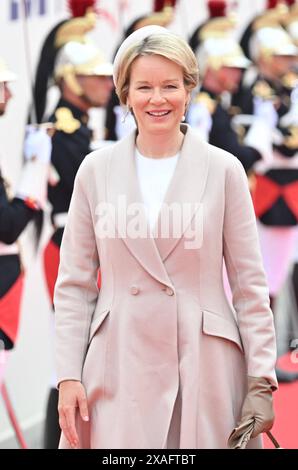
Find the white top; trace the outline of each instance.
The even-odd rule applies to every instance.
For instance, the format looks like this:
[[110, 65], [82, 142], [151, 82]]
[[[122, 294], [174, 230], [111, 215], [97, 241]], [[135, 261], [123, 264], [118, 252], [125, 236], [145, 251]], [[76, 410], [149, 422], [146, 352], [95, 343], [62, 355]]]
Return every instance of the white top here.
[[136, 166], [138, 178], [142, 196], [151, 230], [152, 231], [158, 218], [159, 213], [169, 185], [175, 170], [176, 165], [179, 157], [179, 153], [171, 157], [163, 158], [151, 158], [144, 156], [136, 149], [135, 157], [136, 161]]

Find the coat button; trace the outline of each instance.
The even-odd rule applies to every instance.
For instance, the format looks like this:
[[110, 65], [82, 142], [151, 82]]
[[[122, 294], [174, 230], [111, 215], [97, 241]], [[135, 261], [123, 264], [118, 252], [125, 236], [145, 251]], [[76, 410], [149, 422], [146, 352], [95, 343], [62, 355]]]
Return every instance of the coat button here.
[[174, 295], [174, 292], [172, 288], [168, 287], [166, 287], [165, 291], [167, 295], [172, 296]]
[[130, 293], [133, 295], [137, 295], [139, 292], [139, 288], [135, 286], [132, 286], [130, 289]]

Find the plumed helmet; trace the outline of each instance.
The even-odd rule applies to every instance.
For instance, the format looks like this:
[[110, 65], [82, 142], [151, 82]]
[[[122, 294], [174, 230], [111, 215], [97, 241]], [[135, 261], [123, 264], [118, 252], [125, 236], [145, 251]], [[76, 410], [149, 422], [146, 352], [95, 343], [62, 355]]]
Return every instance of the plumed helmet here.
[[256, 62], [262, 56], [268, 57], [276, 55], [283, 56], [292, 56], [297, 54], [297, 50], [290, 36], [283, 27], [283, 23], [288, 15], [288, 8], [285, 3], [278, 1], [268, 1], [267, 8], [264, 12], [253, 19], [244, 32], [241, 39], [240, 44], [247, 57]]
[[[109, 66], [111, 71], [111, 65], [104, 60], [102, 53], [98, 50], [95, 53], [95, 46], [90, 46], [87, 39], [86, 34], [95, 27], [96, 19], [96, 7], [98, 2], [95, 0], [68, 0], [68, 6], [72, 17], [59, 23], [50, 31], [43, 44], [37, 67], [34, 89], [34, 104], [36, 111], [36, 116], [37, 122], [42, 122], [46, 108], [47, 94], [48, 89], [57, 77], [62, 78], [62, 64], [64, 64], [64, 70], [67, 70], [68, 82], [74, 84], [74, 89], [79, 90], [78, 86], [75, 82], [75, 77], [69, 78], [77, 65], [73, 52], [75, 48], [78, 53], [78, 59], [82, 65], [85, 57], [86, 61], [86, 69], [89, 75], [93, 65], [97, 75], [99, 68], [99, 62], [106, 75]], [[65, 49], [68, 42], [75, 42], [80, 44]], [[68, 70], [66, 65], [68, 62]]]
[[237, 23], [236, 18], [234, 14], [227, 14], [227, 2], [220, 0], [212, 0], [208, 1], [209, 18], [197, 28], [190, 39], [189, 43], [197, 57], [201, 74], [204, 75], [207, 69], [211, 68], [216, 70], [222, 67], [246, 68], [250, 65], [250, 61], [246, 58], [240, 46], [234, 38], [234, 34]]
[[70, 41], [63, 46], [58, 53], [54, 71], [54, 76], [57, 81], [63, 78], [74, 93], [78, 95], [82, 94], [80, 86], [76, 79], [76, 75], [93, 76], [112, 76], [113, 72], [113, 68], [112, 63], [107, 62], [103, 54], [93, 43], [89, 42], [82, 43], [74, 41]]

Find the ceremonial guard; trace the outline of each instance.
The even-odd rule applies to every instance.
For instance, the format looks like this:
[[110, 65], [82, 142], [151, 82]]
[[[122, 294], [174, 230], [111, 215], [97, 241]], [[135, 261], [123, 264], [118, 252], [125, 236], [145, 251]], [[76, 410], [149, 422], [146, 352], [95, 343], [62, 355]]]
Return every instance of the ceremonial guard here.
[[[253, 169], [254, 171], [252, 193], [256, 215], [258, 219], [258, 226], [263, 258], [268, 280], [271, 302], [271, 306], [274, 312], [274, 302], [286, 280], [294, 253], [297, 234], [298, 212], [297, 109], [297, 78], [295, 72], [295, 64], [297, 60], [297, 48], [283, 26], [288, 16], [287, 5], [279, 3], [275, 5], [269, 2], [267, 10], [252, 21], [245, 31], [241, 40], [241, 44], [247, 56], [254, 62], [257, 72], [257, 76], [251, 83], [246, 79], [233, 101], [241, 110], [245, 117], [237, 116], [238, 123], [243, 118], [244, 124], [248, 114], [253, 118], [263, 108], [262, 112], [266, 120], [272, 129], [271, 137], [273, 146], [272, 158], [265, 161], [257, 162]], [[289, 382], [298, 378], [298, 373], [288, 373], [277, 369], [277, 374], [279, 381]]]
[[196, 29], [190, 40], [190, 44], [196, 55], [200, 64], [201, 82], [201, 87], [198, 93], [194, 95], [187, 116], [187, 121], [200, 132], [202, 136], [212, 144], [232, 153], [239, 159], [247, 172], [259, 159], [266, 158], [271, 149], [269, 142], [269, 128], [262, 118], [250, 128], [250, 132], [245, 141], [243, 141], [237, 131], [232, 125], [232, 115], [230, 107], [230, 95], [237, 90], [243, 71], [250, 65], [250, 61], [246, 58], [237, 42], [232, 38], [236, 24], [234, 15], [225, 16], [225, 2], [208, 1], [210, 16], [209, 20]]
[[278, 293], [285, 279], [294, 244], [298, 215], [297, 196], [298, 168], [296, 160], [297, 144], [295, 118], [295, 93], [291, 93], [296, 81], [289, 78], [293, 75], [294, 65], [297, 58], [297, 48], [293, 43], [290, 37], [280, 23], [281, 18], [285, 17], [285, 5], [279, 5], [261, 14], [251, 23], [244, 33], [241, 43], [246, 53], [254, 62], [258, 71], [258, 77], [248, 86], [242, 86], [241, 92], [237, 97], [237, 102], [243, 114], [254, 116], [258, 111], [259, 106], [267, 107], [266, 116], [267, 122], [271, 124], [273, 130], [272, 139], [274, 150], [271, 160], [259, 162], [254, 168], [255, 178], [252, 192], [256, 214], [259, 220], [259, 226], [264, 258], [272, 302]]
[[[12, 196], [7, 182], [4, 178], [4, 170], [1, 164], [0, 173], [0, 303], [0, 388], [2, 382], [9, 352], [14, 346], [18, 332], [21, 301], [23, 289], [24, 270], [22, 265], [19, 246], [17, 242], [18, 238], [38, 211], [44, 207], [46, 199], [46, 192], [49, 169], [49, 163], [51, 151], [51, 140], [45, 130], [32, 127], [27, 129], [27, 134], [24, 147], [24, 157], [25, 161], [17, 187], [16, 192]], [[0, 116], [5, 113], [8, 102], [12, 96], [8, 83], [12, 81], [17, 77], [8, 68], [4, 61], [0, 57]]]
[[[289, 286], [288, 292], [290, 293], [292, 302], [290, 304], [291, 306], [288, 312], [288, 320], [287, 325], [289, 325], [286, 335], [284, 339], [289, 349], [296, 347], [296, 340], [298, 332], [298, 232], [297, 235], [296, 245], [293, 262], [293, 267], [289, 277], [288, 288]], [[294, 1], [288, 0], [289, 10], [288, 14], [284, 20], [283, 23], [291, 37], [295, 45], [298, 46], [298, 4]], [[298, 71], [296, 67], [296, 71], [291, 71], [287, 74], [286, 81], [289, 88], [292, 89], [292, 100], [295, 104], [292, 108], [295, 117], [294, 121], [296, 128], [296, 134], [297, 136], [298, 116], [298, 94], [297, 90], [298, 84]]]
[[[105, 126], [105, 139], [113, 141], [119, 140], [133, 130], [136, 126], [134, 118], [128, 109], [126, 113], [122, 106], [121, 108], [117, 95], [114, 89], [113, 91], [107, 107]], [[133, 32], [142, 27], [150, 25], [157, 25], [166, 27], [174, 20], [174, 11], [176, 0], [155, 0], [152, 13], [138, 18], [131, 23], [129, 27], [125, 31], [121, 43]], [[119, 45], [116, 50], [118, 50], [120, 43]]]
[[[103, 107], [108, 103], [113, 86], [111, 77], [112, 73], [112, 64], [106, 61], [102, 53], [86, 36], [86, 32], [95, 26], [96, 16], [93, 10], [89, 8], [92, 2], [79, 2], [79, 13], [84, 16], [75, 17], [62, 23], [51, 32], [45, 42], [38, 66], [35, 94], [39, 118], [44, 119], [43, 114], [46, 107], [46, 99], [44, 95], [52, 78], [60, 90], [60, 99], [55, 110], [49, 119], [54, 124], [55, 132], [52, 141], [51, 163], [56, 173], [56, 182], [48, 187], [48, 198], [51, 205], [51, 219], [53, 226], [53, 232], [44, 252], [44, 262], [46, 281], [51, 303], [53, 302], [53, 293], [57, 275], [59, 262], [59, 252], [76, 173], [85, 156], [91, 151], [92, 132], [88, 126], [88, 112], [90, 108]], [[53, 377], [48, 403], [45, 431], [45, 448], [57, 448], [60, 434], [57, 411], [58, 395], [55, 385], [55, 377]], [[39, 108], [38, 103], [43, 103], [43, 109]], [[82, 3], [86, 8], [82, 10]]]

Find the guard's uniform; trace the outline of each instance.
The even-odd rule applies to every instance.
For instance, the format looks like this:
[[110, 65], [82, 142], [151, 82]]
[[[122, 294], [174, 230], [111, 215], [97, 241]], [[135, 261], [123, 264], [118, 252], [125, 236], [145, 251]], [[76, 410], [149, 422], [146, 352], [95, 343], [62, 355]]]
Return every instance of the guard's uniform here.
[[0, 340], [5, 349], [12, 349], [16, 339], [19, 324], [20, 304], [23, 285], [23, 275], [19, 251], [19, 248], [16, 242], [19, 236], [25, 228], [29, 221], [33, 218], [36, 211], [27, 203], [24, 200], [16, 198], [9, 200], [7, 193], [7, 186], [0, 172], [0, 280]]
[[206, 141], [233, 154], [239, 159], [247, 172], [251, 169], [253, 165], [263, 157], [263, 149], [258, 144], [258, 138], [248, 144], [243, 141], [243, 135], [239, 135], [232, 124], [233, 114], [230, 99], [230, 87], [223, 82], [223, 87], [215, 84], [221, 81], [220, 74], [223, 69], [234, 69], [245, 70], [251, 63], [245, 56], [239, 45], [234, 38], [232, 32], [235, 28], [234, 16], [226, 16], [226, 2], [218, 2], [208, 1], [209, 19], [195, 29], [189, 41], [190, 45], [197, 57], [202, 78], [202, 87], [197, 95], [193, 97], [188, 112], [187, 119], [191, 126], [197, 130]]
[[54, 229], [54, 233], [46, 247], [44, 254], [44, 262], [47, 285], [50, 298], [53, 303], [53, 293], [58, 271], [59, 261], [59, 250], [71, 198], [75, 176], [78, 169], [85, 156], [90, 152], [90, 144], [92, 135], [92, 131], [87, 127], [88, 116], [82, 111], [66, 101], [61, 99], [51, 119], [57, 129], [52, 140], [52, 151], [51, 162], [58, 174], [59, 180], [57, 184], [48, 188], [48, 197], [52, 207], [51, 217]]
[[[21, 298], [23, 285], [23, 275], [17, 239], [37, 211], [42, 208], [46, 197], [46, 188], [49, 169], [48, 164], [51, 148], [50, 138], [44, 130], [34, 128], [27, 128], [27, 133], [24, 148], [25, 161], [22, 169], [14, 199], [8, 193], [8, 186], [0, 167], [0, 351], [13, 349], [18, 330]], [[4, 86], [4, 106], [1, 110], [2, 115], [5, 111], [6, 106], [11, 96], [7, 84], [16, 79], [16, 75], [9, 70], [5, 62], [0, 57], [0, 87]], [[1, 353], [0, 360], [0, 388], [3, 374], [3, 366], [6, 361]]]
[[[271, 301], [271, 307], [274, 313], [275, 300], [286, 280], [295, 247], [295, 239], [297, 231], [298, 202], [297, 161], [296, 153], [297, 149], [297, 100], [292, 93], [293, 87], [297, 79], [290, 70], [291, 58], [297, 57], [297, 49], [284, 27], [288, 23], [287, 16], [294, 17], [287, 9], [284, 3], [268, 2], [266, 11], [259, 15], [249, 24], [244, 32], [240, 43], [247, 56], [253, 60], [255, 65], [254, 79], [249, 73], [244, 79], [244, 83], [238, 94], [233, 99], [234, 104], [240, 105], [243, 114], [255, 118], [259, 113], [258, 108], [260, 104], [269, 112], [265, 114], [271, 128], [271, 141], [272, 145], [271, 159], [256, 163], [254, 170], [253, 183], [251, 187], [255, 211], [258, 218], [258, 227], [264, 266], [266, 271]], [[298, 379], [298, 372], [290, 372], [277, 368], [276, 373], [279, 382], [291, 382]], [[284, 352], [283, 333], [277, 332], [278, 349]], [[287, 60], [275, 63], [275, 56], [287, 58]], [[294, 338], [287, 328], [287, 339]], [[290, 325], [290, 320], [286, 319], [284, 324]], [[287, 316], [287, 309], [283, 311], [283, 316]]]
[[[193, 101], [190, 107], [187, 119], [193, 128], [199, 128], [203, 122], [208, 128], [204, 136], [211, 144], [223, 149], [235, 155], [242, 163], [246, 171], [250, 170], [253, 165], [262, 158], [260, 152], [255, 148], [244, 145], [241, 141], [241, 137], [231, 125], [232, 116], [228, 108], [226, 109], [222, 103], [219, 96], [206, 89], [202, 88]], [[201, 110], [204, 106], [204, 117]]]
[[[95, 0], [68, 2], [73, 17], [60, 23], [51, 30], [44, 43], [38, 64], [35, 85], [35, 106], [39, 120], [45, 119], [45, 114], [48, 90], [53, 83], [53, 78], [61, 92], [61, 96], [69, 94], [69, 100], [75, 103], [81, 103], [83, 110], [94, 106], [101, 107], [106, 105], [112, 85], [111, 78], [113, 69], [112, 64], [107, 62], [102, 51], [85, 35], [95, 27], [97, 17]], [[50, 119], [54, 123], [55, 131], [52, 141], [51, 163], [55, 170], [52, 182], [48, 189], [48, 198], [53, 207], [51, 215], [54, 230], [51, 238], [44, 252], [44, 267], [49, 296], [52, 303], [54, 290], [59, 264], [59, 250], [73, 189], [76, 173], [83, 159], [91, 150], [90, 146], [92, 134], [87, 125], [88, 118], [87, 114], [69, 102], [61, 99]], [[56, 378], [53, 371], [46, 413], [45, 426], [44, 447], [51, 449], [57, 448], [60, 436], [60, 432], [58, 416], [58, 392], [55, 386]], [[88, 80], [83, 83], [77, 77], [102, 77], [103, 93], [95, 100], [90, 97], [87, 89], [88, 85]], [[53, 324], [54, 315], [51, 319]]]
[[277, 87], [277, 85], [262, 78], [258, 78], [251, 88], [239, 98], [239, 102], [244, 114], [253, 114], [253, 96], [259, 96], [265, 99], [273, 99], [278, 116], [277, 128], [278, 132], [278, 143], [273, 144], [274, 150], [273, 158], [272, 162], [257, 165], [255, 169], [256, 173], [256, 177], [253, 194], [255, 206], [256, 214], [262, 223], [268, 226], [295, 226], [298, 222], [298, 168], [297, 151], [298, 147], [297, 132], [297, 126], [286, 122], [283, 118], [289, 111], [291, 107], [291, 94], [289, 89], [282, 86]]
[[271, 294], [274, 296], [278, 294], [286, 277], [289, 266], [293, 255], [298, 221], [298, 157], [297, 153], [298, 147], [297, 134], [298, 128], [286, 119], [291, 105], [287, 107], [288, 94], [283, 95], [279, 89], [276, 93], [279, 104], [277, 108], [278, 116], [277, 130], [279, 142], [274, 144], [273, 161], [267, 163], [257, 164], [255, 168], [255, 183], [252, 193], [256, 215], [260, 221], [259, 230], [262, 249]]
[[[233, 104], [238, 105], [244, 115], [258, 116], [258, 104], [272, 109], [267, 115], [267, 121], [271, 123], [271, 132], [272, 152], [271, 159], [264, 160], [256, 163], [254, 167], [254, 181], [252, 187], [252, 193], [255, 210], [259, 223], [259, 233], [264, 263], [268, 279], [269, 288], [272, 299], [278, 294], [286, 278], [293, 253], [298, 221], [298, 163], [297, 150], [298, 146], [297, 137], [297, 93], [294, 89], [297, 79], [294, 73], [289, 71], [282, 76], [275, 71], [274, 64], [275, 57], [285, 57], [294, 61], [298, 51], [287, 32], [281, 27], [280, 22], [284, 17], [284, 13], [279, 7], [267, 11], [253, 20], [246, 29], [241, 40], [242, 47], [260, 69], [258, 77], [249, 85], [245, 83], [233, 100]], [[263, 67], [267, 60], [267, 68]]]

